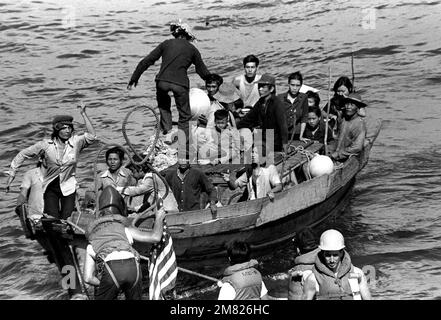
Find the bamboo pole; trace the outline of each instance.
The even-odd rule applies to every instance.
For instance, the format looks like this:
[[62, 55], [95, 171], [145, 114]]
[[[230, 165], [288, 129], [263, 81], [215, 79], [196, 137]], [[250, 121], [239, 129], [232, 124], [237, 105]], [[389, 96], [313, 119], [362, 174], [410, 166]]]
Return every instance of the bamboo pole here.
[[330, 105], [330, 99], [331, 81], [331, 66], [329, 66], [329, 71], [328, 92], [328, 101], [326, 113], [325, 132], [324, 144], [325, 150], [325, 154], [328, 155], [328, 142], [327, 144], [328, 136], [329, 119]]

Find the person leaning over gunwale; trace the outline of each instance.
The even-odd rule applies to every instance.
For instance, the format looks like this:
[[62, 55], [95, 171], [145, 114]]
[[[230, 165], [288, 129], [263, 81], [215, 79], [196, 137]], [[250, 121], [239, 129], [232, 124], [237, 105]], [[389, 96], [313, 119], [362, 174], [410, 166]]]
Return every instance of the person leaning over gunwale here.
[[56, 218], [66, 219], [71, 215], [74, 208], [77, 182], [75, 177], [77, 161], [79, 153], [85, 148], [93, 143], [96, 139], [95, 131], [91, 122], [86, 113], [86, 106], [82, 103], [80, 112], [85, 122], [87, 132], [80, 135], [74, 135], [73, 117], [69, 115], [63, 115], [55, 116], [52, 122], [53, 132], [50, 139], [45, 139], [23, 150], [17, 154], [11, 163], [7, 185], [7, 190], [12, 182], [19, 167], [24, 163], [25, 159], [31, 158], [37, 156], [41, 151], [45, 151], [45, 156], [47, 167], [43, 182], [44, 202], [44, 212]]

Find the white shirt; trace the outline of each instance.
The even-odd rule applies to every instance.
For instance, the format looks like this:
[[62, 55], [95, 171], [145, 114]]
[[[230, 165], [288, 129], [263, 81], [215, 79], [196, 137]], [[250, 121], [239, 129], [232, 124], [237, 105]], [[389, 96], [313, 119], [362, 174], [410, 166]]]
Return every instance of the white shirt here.
[[277, 169], [274, 165], [271, 165], [266, 168], [259, 168], [256, 181], [256, 191], [254, 188], [252, 181], [252, 175], [249, 179], [246, 172], [239, 177], [236, 181], [237, 186], [242, 187], [247, 185], [248, 193], [248, 200], [253, 200], [253, 199], [266, 197], [268, 192], [277, 184], [281, 183], [281, 181]]
[[82, 150], [91, 144], [96, 140], [97, 137], [87, 132], [81, 135], [72, 135], [65, 143], [62, 150], [59, 149], [57, 143], [53, 140], [49, 139], [45, 139], [25, 149], [18, 153], [11, 163], [10, 175], [14, 175], [17, 170], [23, 163], [27, 159], [38, 155], [40, 151], [44, 150], [47, 168], [43, 183], [43, 193], [49, 184], [58, 177], [60, 178], [60, 186], [63, 196], [70, 195], [76, 191], [76, 182], [75, 175], [77, 162], [79, 154]]
[[[230, 283], [226, 282], [222, 284], [222, 286], [219, 293], [218, 300], [234, 300], [236, 296], [236, 292], [234, 288]], [[263, 281], [262, 282], [260, 297], [261, 298], [266, 295], [268, 291]]]

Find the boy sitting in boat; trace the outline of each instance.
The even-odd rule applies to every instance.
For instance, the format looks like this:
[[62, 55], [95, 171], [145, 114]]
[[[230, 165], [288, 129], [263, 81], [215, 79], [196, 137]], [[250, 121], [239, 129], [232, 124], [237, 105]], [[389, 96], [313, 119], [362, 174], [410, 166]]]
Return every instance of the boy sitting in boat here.
[[[307, 142], [311, 140], [321, 142], [319, 143], [324, 143], [325, 138], [326, 126], [324, 121], [323, 121], [320, 108], [314, 106], [308, 108], [306, 127], [299, 140], [303, 142]], [[333, 139], [333, 135], [332, 131], [330, 127], [328, 127], [327, 142], [329, 143]]]
[[282, 185], [280, 177], [276, 167], [272, 164], [267, 167], [260, 166], [265, 162], [259, 159], [259, 155], [256, 148], [253, 148], [251, 170], [248, 170], [235, 180], [232, 177], [229, 173], [224, 173], [223, 176], [224, 180], [228, 183], [229, 187], [233, 190], [237, 188], [246, 186], [246, 199], [251, 200], [268, 196], [271, 201], [274, 200], [275, 193], [282, 191]]
[[198, 164], [223, 164], [231, 162], [234, 163], [239, 163], [240, 157], [240, 136], [239, 131], [230, 125], [230, 113], [224, 109], [220, 109], [214, 112], [215, 127], [199, 128], [195, 137], [195, 141], [197, 152]]

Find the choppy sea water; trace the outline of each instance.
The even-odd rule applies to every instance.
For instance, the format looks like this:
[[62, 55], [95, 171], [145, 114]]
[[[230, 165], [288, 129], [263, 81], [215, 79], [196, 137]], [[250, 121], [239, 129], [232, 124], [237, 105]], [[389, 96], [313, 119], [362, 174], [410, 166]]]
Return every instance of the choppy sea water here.
[[[144, 73], [136, 89], [129, 92], [124, 88], [136, 64], [159, 43], [169, 37], [168, 23], [178, 18], [188, 21], [198, 39], [196, 43], [209, 69], [229, 79], [242, 72], [241, 59], [252, 52], [261, 59], [260, 71], [275, 74], [278, 92], [286, 91], [287, 74], [299, 69], [304, 75], [305, 83], [319, 89], [322, 100], [327, 100], [328, 67], [331, 67], [333, 82], [341, 75], [351, 75], [351, 50], [354, 54], [355, 86], [368, 104], [368, 115], [383, 121], [382, 130], [372, 150], [369, 163], [359, 175], [345, 212], [320, 226], [317, 232], [331, 226], [343, 230], [354, 265], [373, 267], [377, 280], [370, 285], [374, 299], [437, 299], [441, 297], [441, 248], [439, 244], [441, 230], [440, 207], [440, 139], [441, 97], [439, 67], [441, 60], [440, 33], [441, 1], [295, 1], [283, 0], [261, 1], [218, 0], [168, 1], [0, 1], [0, 63], [2, 71], [0, 105], [0, 175], [2, 183], [7, 183], [4, 172], [17, 152], [50, 134], [50, 122], [54, 114], [72, 113], [79, 131], [85, 129], [75, 105], [82, 99], [89, 107], [88, 112], [101, 138], [122, 144], [121, 124], [128, 111], [138, 104], [156, 105], [153, 79], [159, 68], [159, 62]], [[20, 171], [9, 194], [0, 193], [0, 299], [66, 299], [68, 295], [61, 289], [58, 269], [46, 261], [38, 244], [25, 238], [13, 209], [22, 174], [34, 165], [29, 161]], [[289, 244], [260, 259], [270, 292], [283, 297], [287, 288], [279, 275], [293, 264], [294, 250]], [[216, 298], [217, 288], [212, 283], [185, 276], [178, 288], [178, 299]], [[96, 144], [82, 154], [77, 173], [82, 187], [87, 187], [92, 181], [94, 157], [100, 146]], [[136, 143], [143, 143], [151, 130], [152, 118], [132, 125], [128, 133]], [[190, 80], [194, 88], [204, 85], [192, 69]]]

